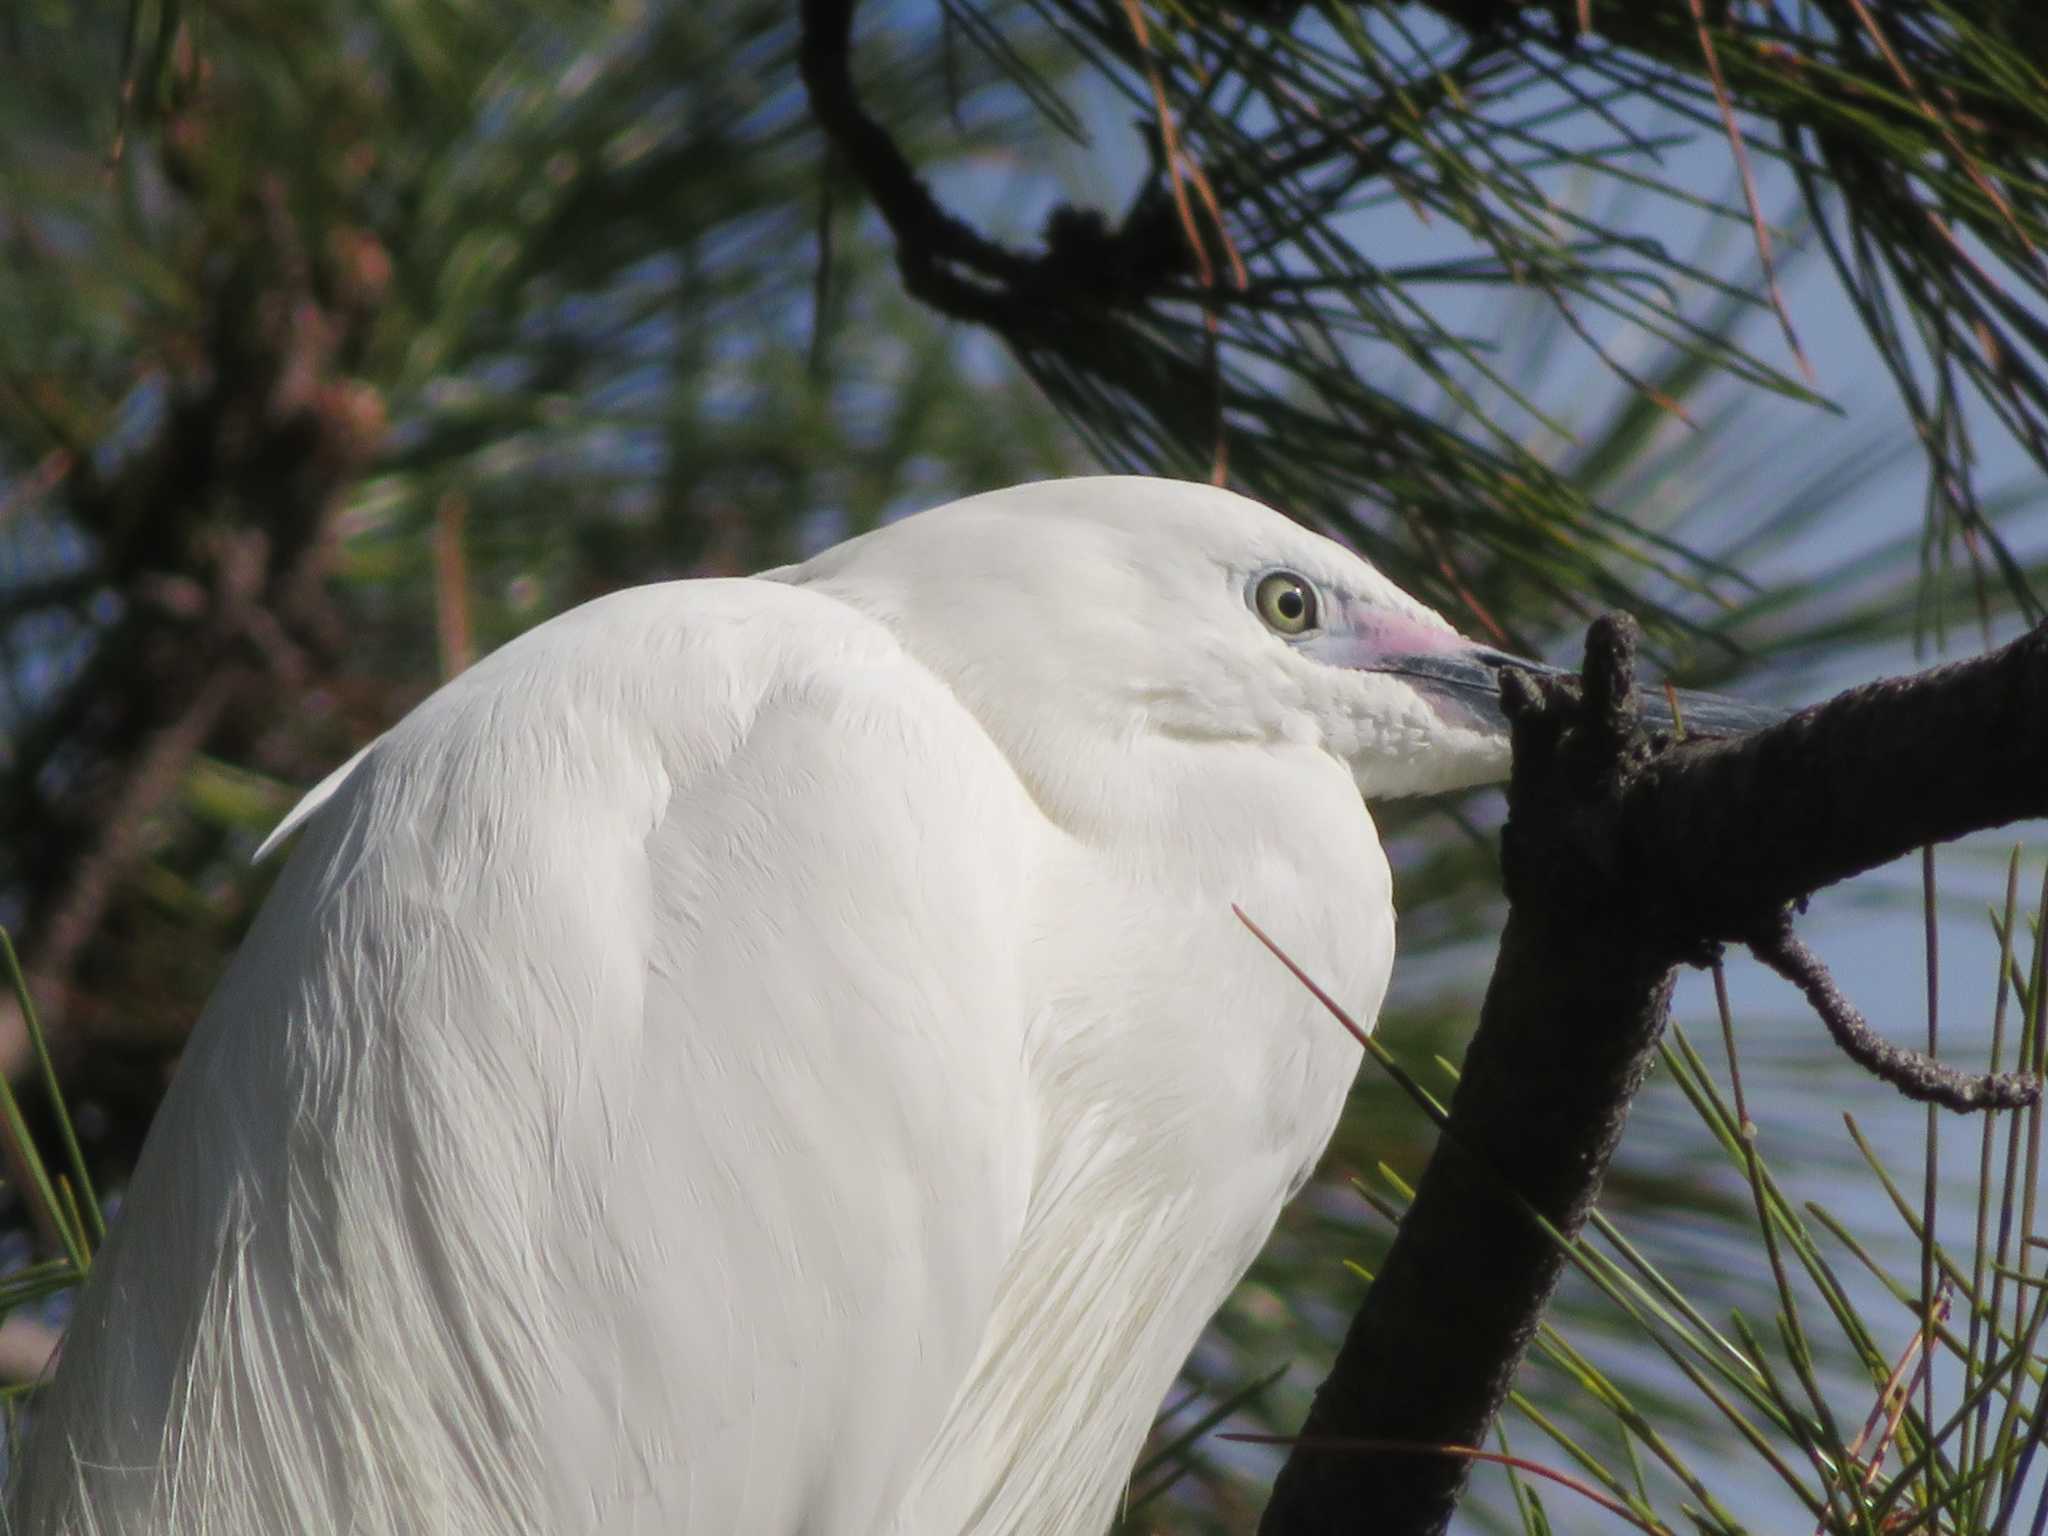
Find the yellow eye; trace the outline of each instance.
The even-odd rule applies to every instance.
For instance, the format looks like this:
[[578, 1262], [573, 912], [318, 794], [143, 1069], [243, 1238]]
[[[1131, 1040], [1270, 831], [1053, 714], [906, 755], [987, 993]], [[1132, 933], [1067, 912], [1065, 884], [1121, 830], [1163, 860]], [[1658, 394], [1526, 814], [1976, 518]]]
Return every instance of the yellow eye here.
[[1284, 636], [1298, 636], [1315, 628], [1318, 620], [1316, 596], [1313, 587], [1303, 578], [1290, 572], [1277, 571], [1260, 578], [1254, 592], [1254, 605], [1259, 616], [1272, 630]]

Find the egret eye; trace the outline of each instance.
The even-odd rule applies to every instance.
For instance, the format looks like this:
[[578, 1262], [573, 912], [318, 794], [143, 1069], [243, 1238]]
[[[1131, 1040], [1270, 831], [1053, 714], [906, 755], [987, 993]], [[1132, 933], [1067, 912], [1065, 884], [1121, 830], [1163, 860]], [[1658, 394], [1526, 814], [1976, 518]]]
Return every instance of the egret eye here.
[[1284, 636], [1298, 636], [1315, 628], [1318, 621], [1317, 602], [1314, 589], [1305, 579], [1291, 572], [1277, 571], [1261, 577], [1254, 591], [1254, 606], [1261, 619], [1275, 632]]

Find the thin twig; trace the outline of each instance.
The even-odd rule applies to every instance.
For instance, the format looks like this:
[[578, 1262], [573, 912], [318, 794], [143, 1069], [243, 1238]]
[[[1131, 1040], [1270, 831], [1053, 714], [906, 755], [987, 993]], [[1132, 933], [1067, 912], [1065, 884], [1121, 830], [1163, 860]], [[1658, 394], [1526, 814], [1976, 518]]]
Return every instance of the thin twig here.
[[1800, 988], [1842, 1050], [1867, 1070], [1915, 1101], [1930, 1102], [1958, 1111], [2028, 1106], [2040, 1100], [2040, 1080], [2029, 1074], [1968, 1073], [1913, 1050], [1897, 1046], [1879, 1036], [1839, 988], [1823, 963], [1793, 932], [1789, 915], [1781, 912], [1775, 924], [1747, 937], [1746, 943], [1761, 962]]

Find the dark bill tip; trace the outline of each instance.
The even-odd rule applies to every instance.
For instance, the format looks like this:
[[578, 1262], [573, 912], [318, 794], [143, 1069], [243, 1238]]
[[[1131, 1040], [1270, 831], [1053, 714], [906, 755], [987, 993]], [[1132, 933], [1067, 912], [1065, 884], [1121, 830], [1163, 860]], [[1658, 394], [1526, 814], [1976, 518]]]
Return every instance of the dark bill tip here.
[[1791, 711], [1706, 692], [1652, 686], [1637, 691], [1642, 719], [1653, 728], [1687, 736], [1723, 738], [1748, 734], [1779, 724], [1790, 716]]
[[[1501, 675], [1509, 668], [1549, 677], [1577, 676], [1573, 672], [1477, 646], [1468, 651], [1394, 657], [1374, 668], [1403, 677], [1441, 709], [1468, 724], [1506, 733], [1509, 726], [1501, 704]], [[1789, 717], [1789, 711], [1709, 693], [1653, 685], [1636, 690], [1642, 721], [1652, 730], [1702, 737], [1731, 737], [1764, 729]]]

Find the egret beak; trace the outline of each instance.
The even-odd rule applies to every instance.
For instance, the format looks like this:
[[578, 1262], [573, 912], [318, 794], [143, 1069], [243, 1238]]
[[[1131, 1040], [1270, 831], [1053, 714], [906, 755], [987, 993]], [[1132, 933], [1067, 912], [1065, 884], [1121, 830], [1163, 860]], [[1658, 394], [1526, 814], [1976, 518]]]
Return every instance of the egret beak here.
[[[1483, 647], [1475, 646], [1433, 653], [1387, 656], [1370, 667], [1404, 678], [1441, 711], [1471, 725], [1507, 734], [1508, 724], [1501, 702], [1501, 676], [1509, 669], [1556, 677], [1577, 675], [1572, 672]], [[1692, 736], [1730, 737], [1762, 729], [1788, 718], [1787, 711], [1708, 693], [1652, 686], [1636, 692], [1641, 718], [1649, 729]]]

